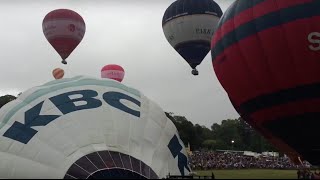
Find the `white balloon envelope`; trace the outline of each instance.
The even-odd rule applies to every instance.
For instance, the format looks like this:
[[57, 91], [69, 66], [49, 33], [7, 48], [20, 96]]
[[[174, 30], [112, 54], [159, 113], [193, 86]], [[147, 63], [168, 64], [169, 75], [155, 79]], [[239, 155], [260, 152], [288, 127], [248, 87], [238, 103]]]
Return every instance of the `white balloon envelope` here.
[[3, 106], [0, 110], [0, 178], [50, 178], [59, 179], [63, 178], [70, 179], [135, 177], [140, 178], [163, 178], [170, 173], [176, 175], [187, 175], [190, 171], [185, 148], [172, 121], [167, 118], [163, 110], [155, 103], [136, 90], [113, 80], [96, 78], [85, 76], [77, 76], [75, 77], [51, 81], [41, 86], [34, 87], [21, 94], [17, 99]]

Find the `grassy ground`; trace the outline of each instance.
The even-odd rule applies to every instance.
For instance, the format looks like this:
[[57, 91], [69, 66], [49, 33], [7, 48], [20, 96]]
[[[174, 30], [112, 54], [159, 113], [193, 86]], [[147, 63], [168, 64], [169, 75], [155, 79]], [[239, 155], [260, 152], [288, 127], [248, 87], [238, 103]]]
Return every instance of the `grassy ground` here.
[[211, 176], [212, 171], [214, 174], [216, 179], [297, 179], [297, 177], [296, 170], [282, 170], [262, 169], [247, 169], [243, 170], [225, 170], [195, 171], [197, 175], [202, 176]]

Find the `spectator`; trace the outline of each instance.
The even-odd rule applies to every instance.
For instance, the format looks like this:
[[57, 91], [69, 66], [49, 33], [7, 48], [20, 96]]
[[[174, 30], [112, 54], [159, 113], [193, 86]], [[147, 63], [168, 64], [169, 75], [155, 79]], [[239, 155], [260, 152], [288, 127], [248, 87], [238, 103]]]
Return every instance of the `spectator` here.
[[297, 179], [302, 179], [302, 171], [299, 169], [298, 168], [297, 175]]

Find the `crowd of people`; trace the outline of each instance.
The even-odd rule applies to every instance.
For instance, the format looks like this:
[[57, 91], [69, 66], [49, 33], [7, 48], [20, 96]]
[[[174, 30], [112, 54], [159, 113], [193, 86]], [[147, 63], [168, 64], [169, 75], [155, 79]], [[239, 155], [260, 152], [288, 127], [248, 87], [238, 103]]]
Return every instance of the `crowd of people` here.
[[257, 156], [252, 156], [244, 155], [244, 153], [238, 152], [227, 152], [219, 151], [221, 152], [207, 151], [196, 151], [189, 155], [189, 159], [190, 167], [194, 170], [201, 170], [224, 169], [247, 169], [251, 168], [252, 169], [293, 169], [297, 170], [297, 179], [320, 179], [320, 170], [311, 170], [311, 164], [307, 162], [303, 162], [304, 164], [303, 166], [295, 165], [288, 157], [284, 157], [264, 156], [263, 155]]
[[[250, 168], [273, 169], [297, 169], [298, 166], [291, 162], [289, 158], [285, 157], [260, 156], [256, 157], [252, 156], [247, 156], [240, 153], [220, 152], [197, 151], [190, 154], [190, 167], [195, 170], [199, 170], [222, 169], [239, 169]], [[306, 167], [310, 166], [309, 162], [305, 162]]]

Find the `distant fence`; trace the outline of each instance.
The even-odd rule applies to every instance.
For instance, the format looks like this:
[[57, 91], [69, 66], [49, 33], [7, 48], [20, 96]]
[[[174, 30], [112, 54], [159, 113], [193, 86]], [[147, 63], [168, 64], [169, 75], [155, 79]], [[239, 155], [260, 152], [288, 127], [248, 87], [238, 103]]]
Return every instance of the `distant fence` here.
[[215, 179], [215, 177], [213, 173], [212, 174], [211, 176], [202, 176], [190, 175], [184, 176], [172, 175], [168, 174], [170, 175], [166, 175], [168, 176], [164, 179]]

